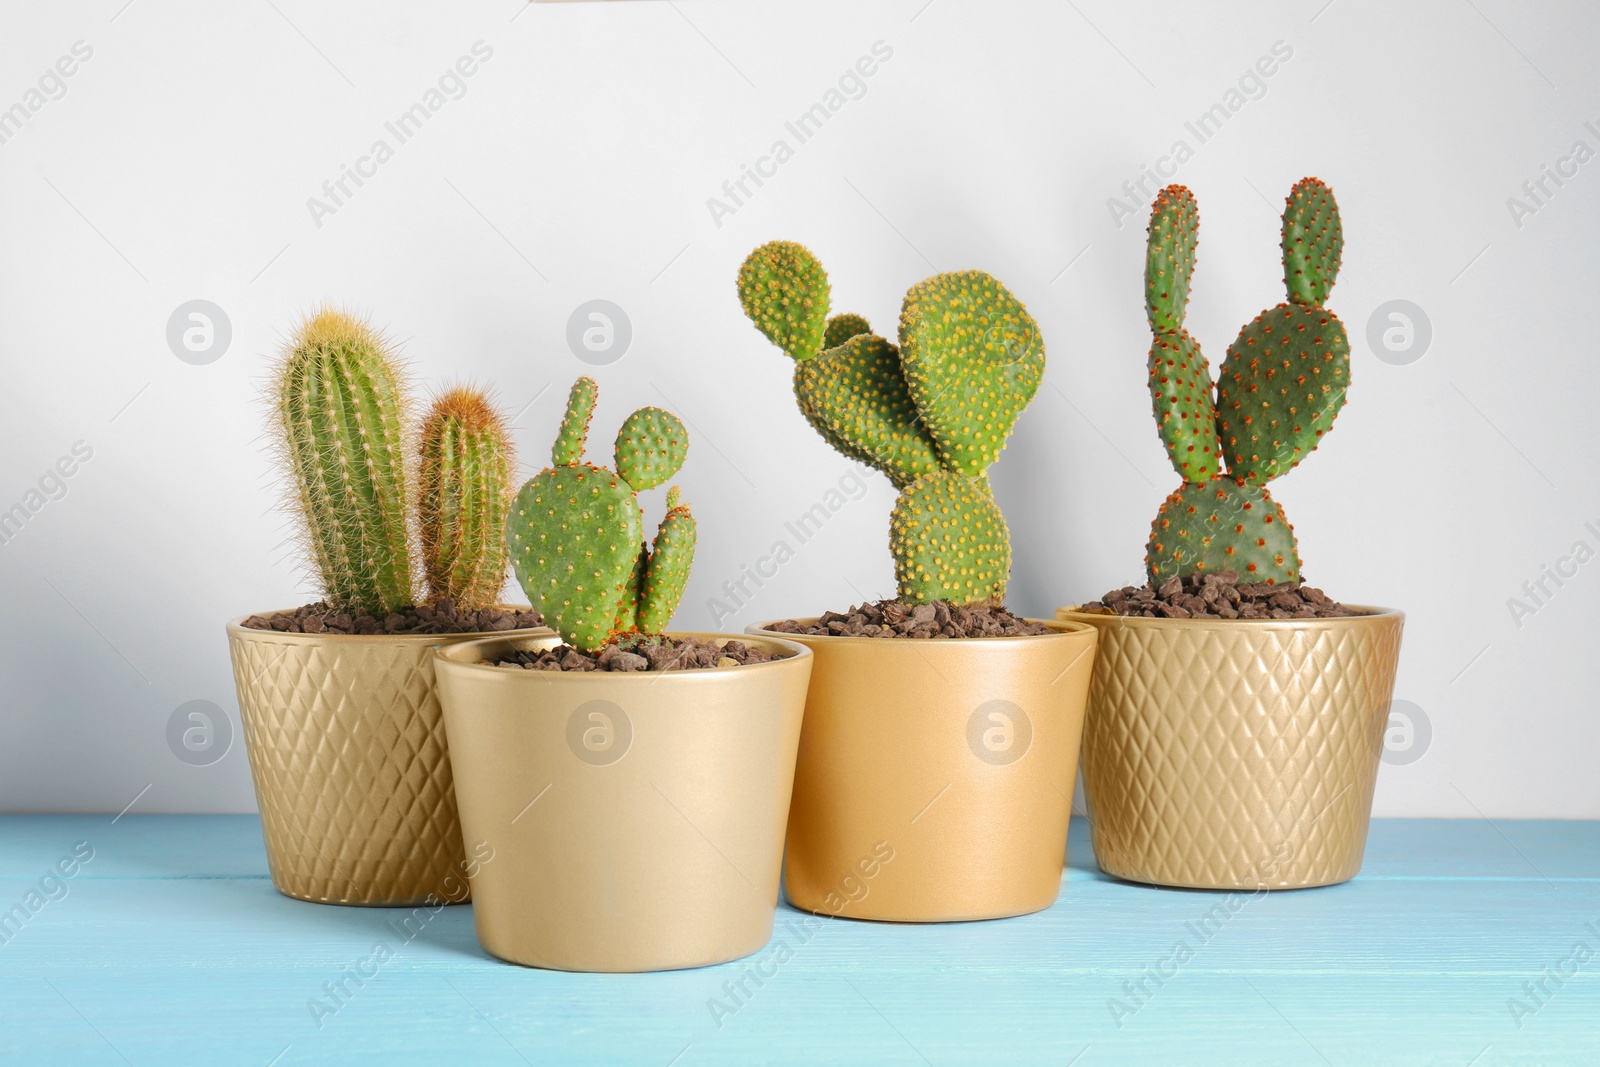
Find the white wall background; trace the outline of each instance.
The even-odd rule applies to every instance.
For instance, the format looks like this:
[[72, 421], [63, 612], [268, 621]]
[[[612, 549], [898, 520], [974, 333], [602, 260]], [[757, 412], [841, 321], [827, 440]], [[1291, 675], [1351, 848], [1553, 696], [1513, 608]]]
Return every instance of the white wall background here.
[[[0, 811], [251, 811], [254, 806], [222, 628], [228, 617], [310, 599], [286, 545], [256, 397], [271, 354], [298, 315], [325, 299], [365, 312], [401, 340], [423, 387], [460, 377], [496, 383], [529, 461], [543, 457], [570, 379], [591, 369], [603, 386], [597, 440], [638, 404], [671, 406], [690, 423], [695, 447], [682, 481], [701, 521], [702, 547], [679, 623], [710, 627], [710, 599], [851, 469], [802, 422], [788, 389], [789, 363], [743, 320], [732, 283], [744, 253], [774, 236], [806, 241], [830, 268], [836, 301], [890, 331], [905, 287], [934, 271], [981, 266], [1007, 281], [1043, 325], [1050, 370], [993, 477], [1016, 538], [1012, 605], [1037, 614], [1138, 578], [1149, 519], [1175, 482], [1154, 431], [1144, 387], [1143, 212], [1117, 225], [1107, 202], [1182, 139], [1194, 150], [1177, 177], [1197, 191], [1204, 223], [1190, 320], [1214, 362], [1244, 322], [1281, 297], [1276, 242], [1281, 197], [1305, 173], [1334, 185], [1346, 219], [1345, 267], [1331, 301], [1355, 343], [1352, 399], [1321, 451], [1273, 488], [1299, 529], [1309, 578], [1343, 600], [1399, 606], [1410, 614], [1397, 694], [1432, 724], [1422, 758], [1383, 769], [1379, 815], [1600, 817], [1597, 625], [1600, 562], [1587, 563], [1519, 621], [1506, 604], [1581, 541], [1600, 550], [1593, 303], [1600, 280], [1600, 162], [1588, 162], [1519, 221], [1507, 201], [1575, 148], [1600, 152], [1600, 10], [1575, 2], [1320, 0], [1228, 6], [993, 0], [557, 4], [146, 0], [32, 4], [7, 0], [0, 16], [0, 109], [23, 103], [27, 121], [0, 146], [0, 506], [44, 502], [0, 553]], [[887, 483], [875, 476], [724, 628], [888, 594]], [[588, 369], [565, 342], [568, 315], [595, 297], [624, 308], [634, 339], [618, 363]], [[214, 702], [234, 721], [232, 749], [207, 767], [176, 759], [165, 736], [174, 709], [191, 699]], [[194, 298], [215, 302], [232, 325], [229, 348], [208, 366], [180, 362], [165, 339], [173, 310]], [[1432, 326], [1432, 345], [1408, 366], [1380, 362], [1365, 338], [1374, 311], [1396, 298], [1416, 303]], [[784, 130], [879, 41], [893, 55], [807, 144]], [[491, 56], [408, 144], [384, 130], [480, 40]], [[1293, 52], [1205, 144], [1185, 129], [1279, 43]], [[706, 201], [782, 137], [795, 156], [719, 226]], [[396, 154], [318, 226], [306, 202], [382, 137]], [[94, 451], [51, 500], [28, 493], [80, 440]], [[27, 95], [77, 41], [93, 51], [70, 77]]]

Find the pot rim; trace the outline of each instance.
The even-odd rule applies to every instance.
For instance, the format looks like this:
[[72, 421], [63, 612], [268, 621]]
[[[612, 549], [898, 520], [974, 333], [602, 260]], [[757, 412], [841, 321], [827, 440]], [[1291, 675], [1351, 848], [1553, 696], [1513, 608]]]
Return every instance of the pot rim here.
[[[531, 635], [550, 630], [546, 625], [485, 633], [480, 631], [449, 633], [351, 634], [327, 633], [309, 633], [258, 629], [244, 626], [244, 621], [252, 617], [291, 614], [299, 608], [288, 608], [254, 612], [231, 619], [224, 625], [228, 634], [268, 636], [300, 643], [315, 643], [332, 640], [344, 641], [426, 643], [501, 635]], [[527, 610], [530, 606], [498, 603], [497, 607], [506, 610]]]
[[533, 639], [564, 641], [558, 633], [539, 634], [529, 631], [505, 631], [483, 635], [474, 635], [472, 640], [458, 641], [436, 648], [434, 654], [437, 659], [459, 668], [490, 673], [494, 676], [508, 679], [525, 678], [551, 683], [557, 679], [594, 677], [619, 681], [626, 679], [622, 684], [653, 684], [667, 678], [699, 678], [741, 675], [764, 668], [791, 669], [792, 664], [806, 661], [812, 654], [810, 649], [797, 642], [757, 635], [757, 641], [746, 642], [746, 638], [754, 635], [707, 631], [667, 630], [659, 636], [691, 637], [706, 641], [710, 639], [737, 640], [746, 643], [775, 646], [792, 653], [780, 659], [750, 664], [740, 664], [734, 669], [711, 667], [669, 671], [512, 671], [468, 656], [481, 646], [503, 641]]
[[[1289, 619], [1231, 619], [1211, 616], [1196, 618], [1151, 618], [1082, 611], [1079, 604], [1057, 609], [1057, 618], [1066, 621], [1089, 620], [1115, 620], [1122, 625], [1159, 628], [1180, 626], [1190, 628], [1212, 628], [1220, 630], [1299, 629], [1366, 625], [1383, 620], [1403, 621], [1405, 616], [1402, 610], [1362, 604], [1343, 604], [1360, 613], [1348, 616]], [[1086, 622], [1086, 625], [1097, 626], [1106, 624]]]
[[826, 634], [793, 634], [767, 629], [774, 623], [780, 621], [794, 621], [800, 623], [813, 623], [821, 616], [775, 619], [765, 623], [753, 623], [744, 632], [752, 636], [797, 642], [815, 640], [842, 644], [851, 643], [889, 644], [896, 648], [911, 644], [919, 648], [930, 646], [962, 646], [1017, 641], [1033, 641], [1050, 640], [1094, 629], [1093, 625], [1068, 619], [1050, 619], [1023, 617], [1024, 621], [1040, 623], [1050, 628], [1052, 633], [1038, 634], [959, 638], [941, 640], [927, 639], [912, 639], [908, 642], [867, 636], [850, 636]]

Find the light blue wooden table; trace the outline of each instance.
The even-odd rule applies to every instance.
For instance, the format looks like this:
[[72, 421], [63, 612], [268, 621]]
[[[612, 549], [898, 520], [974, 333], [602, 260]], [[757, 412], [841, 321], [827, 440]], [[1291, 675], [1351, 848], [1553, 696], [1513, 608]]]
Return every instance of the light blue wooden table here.
[[[31, 1064], [483, 1063], [488, 1064], [964, 1064], [1269, 1063], [1600, 1064], [1600, 822], [1378, 821], [1361, 877], [1348, 885], [1228, 901], [1226, 894], [1152, 889], [1108, 880], [1094, 866], [1084, 823], [1076, 820], [1061, 901], [1046, 913], [1007, 921], [913, 927], [808, 918], [781, 906], [777, 925], [793, 954], [761, 953], [762, 985], [744, 975], [748, 962], [651, 976], [575, 975], [511, 967], [489, 958], [475, 942], [469, 907], [444, 908], [408, 942], [388, 910], [328, 907], [287, 900], [272, 889], [254, 816], [0, 817], [0, 908], [13, 908], [0, 932], [0, 1056]], [[60, 882], [44, 876], [81, 841], [94, 857]], [[745, 993], [733, 998], [725, 985], [744, 978]]]

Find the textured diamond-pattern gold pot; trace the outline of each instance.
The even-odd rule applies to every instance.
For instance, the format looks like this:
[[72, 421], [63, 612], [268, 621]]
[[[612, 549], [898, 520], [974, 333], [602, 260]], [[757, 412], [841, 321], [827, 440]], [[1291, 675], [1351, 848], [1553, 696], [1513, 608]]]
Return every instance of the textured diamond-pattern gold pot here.
[[244, 628], [242, 616], [227, 626], [238, 699], [273, 884], [287, 896], [315, 902], [375, 906], [415, 906], [435, 900], [466, 900], [462, 843], [440, 706], [435, 691], [432, 648], [482, 634], [370, 636], [284, 633]]
[[1050, 907], [1060, 892], [1080, 737], [1095, 651], [1095, 633], [1090, 627], [1049, 623], [1058, 632], [1034, 636], [940, 640], [794, 635], [751, 626], [750, 633], [789, 639], [812, 648], [815, 660], [802, 729], [785, 854], [785, 889], [796, 908], [828, 915], [905, 922], [977, 920], [1019, 915]]
[[1057, 618], [1096, 625], [1101, 634], [1083, 742], [1083, 773], [1096, 858], [1103, 871], [1121, 878], [1154, 884], [1215, 889], [1309, 887], [1346, 881], [1360, 870], [1401, 641], [1403, 614], [1385, 609], [1357, 608], [1366, 614], [1348, 618], [1289, 620], [1144, 619], [1060, 610]]

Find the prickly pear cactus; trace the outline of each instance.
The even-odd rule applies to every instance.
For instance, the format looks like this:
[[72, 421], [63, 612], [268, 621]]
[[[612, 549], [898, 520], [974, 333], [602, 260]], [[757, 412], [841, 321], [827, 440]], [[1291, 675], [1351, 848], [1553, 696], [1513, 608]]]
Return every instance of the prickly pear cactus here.
[[507, 557], [503, 533], [511, 495], [510, 480], [515, 461], [507, 425], [480, 390], [462, 387], [447, 391], [436, 399], [422, 425], [417, 501], [424, 571], [429, 599], [451, 598], [461, 611], [475, 611], [495, 605], [505, 581]]
[[683, 595], [694, 553], [697, 526], [675, 487], [667, 493], [668, 510], [652, 546], [643, 544], [643, 522], [636, 491], [662, 485], [680, 469], [688, 449], [687, 431], [676, 417], [658, 408], [639, 409], [625, 421], [615, 443], [616, 472], [584, 461], [587, 433], [597, 396], [597, 384], [586, 376], [574, 383], [552, 453], [553, 466], [532, 477], [518, 492], [506, 524], [506, 538], [516, 575], [531, 603], [566, 641], [580, 649], [596, 651], [622, 631], [658, 632], [667, 626]]
[[739, 270], [740, 303], [759, 330], [795, 360], [794, 389], [804, 418], [839, 452], [884, 472], [901, 492], [891, 518], [891, 544], [901, 598], [916, 604], [941, 599], [963, 604], [1002, 603], [1010, 568], [1009, 535], [985, 473], [998, 457], [1019, 415], [1032, 399], [1043, 375], [1045, 355], [1038, 327], [1023, 305], [997, 280], [979, 270], [939, 274], [912, 287], [902, 305], [897, 344], [871, 333], [866, 318], [849, 313], [828, 317], [829, 282], [816, 257], [794, 242], [773, 242], [754, 250]]
[[408, 400], [398, 364], [387, 341], [365, 322], [327, 308], [306, 319], [291, 339], [277, 367], [275, 395], [279, 450], [292, 479], [294, 508], [320, 579], [322, 596], [334, 610], [382, 616], [413, 602], [413, 557], [408, 522], [408, 465], [410, 458], [406, 419]]
[[1294, 530], [1265, 489], [1266, 483], [1292, 469], [1317, 447], [1345, 402], [1350, 372], [1350, 346], [1343, 323], [1324, 306], [1340, 267], [1343, 243], [1339, 212], [1330, 188], [1314, 177], [1296, 183], [1286, 200], [1281, 241], [1286, 302], [1259, 314], [1230, 346], [1215, 383], [1198, 342], [1185, 330], [1184, 321], [1198, 238], [1198, 212], [1194, 196], [1182, 185], [1165, 188], [1153, 203], [1146, 260], [1146, 309], [1153, 336], [1148, 363], [1153, 410], [1168, 456], [1185, 484], [1163, 503], [1147, 543], [1146, 566], [1152, 582], [1196, 572], [1234, 570], [1250, 581], [1286, 582], [1302, 580]]

